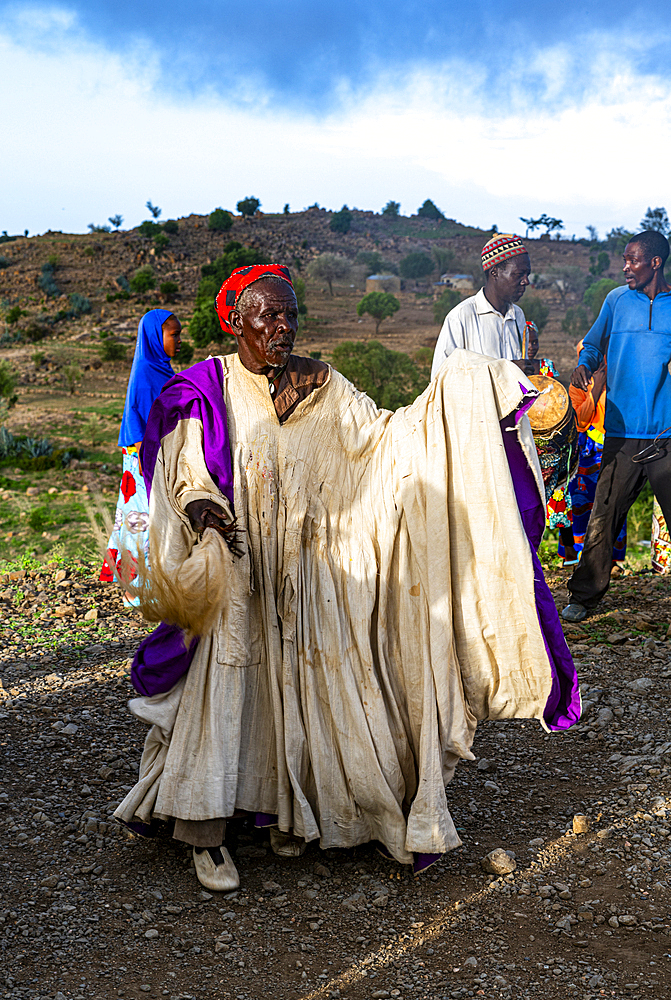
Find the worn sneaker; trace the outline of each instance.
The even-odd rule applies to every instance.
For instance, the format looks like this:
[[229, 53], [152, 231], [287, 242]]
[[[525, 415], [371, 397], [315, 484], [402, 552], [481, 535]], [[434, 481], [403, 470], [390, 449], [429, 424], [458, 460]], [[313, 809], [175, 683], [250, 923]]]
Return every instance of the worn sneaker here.
[[561, 617], [568, 622], [579, 622], [585, 619], [589, 612], [587, 608], [581, 604], [576, 602], [572, 602], [563, 609], [561, 613]]
[[193, 852], [193, 858], [197, 876], [201, 884], [208, 889], [219, 892], [230, 891], [239, 887], [240, 882], [237, 870], [226, 847], [222, 846], [215, 848], [206, 848], [202, 849], [194, 847]]

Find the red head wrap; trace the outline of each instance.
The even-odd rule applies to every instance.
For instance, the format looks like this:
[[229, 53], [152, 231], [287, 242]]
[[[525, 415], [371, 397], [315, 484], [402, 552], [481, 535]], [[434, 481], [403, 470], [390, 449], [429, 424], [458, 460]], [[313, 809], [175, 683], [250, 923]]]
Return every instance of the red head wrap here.
[[258, 264], [236, 268], [222, 286], [215, 300], [215, 305], [219, 318], [220, 324], [224, 332], [232, 335], [233, 333], [229, 320], [230, 313], [234, 308], [242, 292], [250, 285], [264, 278], [273, 276], [281, 278], [293, 289], [290, 273], [286, 266], [274, 264]]

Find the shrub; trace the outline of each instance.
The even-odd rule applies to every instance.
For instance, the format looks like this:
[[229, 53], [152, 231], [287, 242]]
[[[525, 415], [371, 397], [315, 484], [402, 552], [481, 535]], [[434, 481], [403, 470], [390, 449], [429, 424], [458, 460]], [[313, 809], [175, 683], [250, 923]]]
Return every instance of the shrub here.
[[72, 362], [63, 366], [60, 372], [61, 377], [70, 395], [75, 393], [77, 383], [81, 381], [82, 373], [79, 365], [74, 362]]
[[229, 231], [233, 224], [231, 214], [220, 207], [214, 210], [209, 216], [208, 221], [208, 229], [213, 231], [224, 232]]
[[342, 281], [348, 278], [351, 272], [351, 265], [348, 259], [340, 255], [329, 253], [323, 253], [311, 261], [308, 267], [308, 272], [313, 279], [325, 281], [328, 285], [331, 296], [333, 296], [333, 281]]
[[540, 334], [546, 326], [549, 316], [549, 308], [541, 298], [537, 296], [525, 296], [522, 306], [526, 320], [534, 322]]
[[439, 220], [444, 220], [445, 216], [430, 199], [427, 199], [417, 211], [417, 217], [420, 218], [429, 219], [434, 221]]
[[442, 325], [447, 315], [461, 300], [461, 295], [456, 289], [446, 288], [436, 300], [433, 309], [435, 322]]
[[36, 532], [42, 532], [46, 527], [49, 522], [50, 514], [49, 510], [45, 504], [32, 510], [27, 519], [29, 527]]
[[0, 269], [6, 268], [11, 265], [9, 264], [11, 263], [9, 259], [3, 255], [0, 255]]
[[245, 217], [252, 217], [257, 212], [261, 205], [260, 201], [257, 197], [248, 196], [237, 203], [236, 207], [238, 212]]
[[116, 214], [108, 219], [109, 222], [114, 229], [117, 231], [123, 222], [123, 218], [120, 214]]
[[15, 392], [18, 376], [14, 368], [5, 360], [0, 363], [0, 399], [9, 409], [16, 404], [18, 397]]
[[576, 341], [583, 337], [588, 332], [589, 324], [586, 309], [582, 306], [567, 309], [566, 313], [562, 321], [561, 325], [563, 332]]
[[375, 333], [378, 334], [380, 326], [384, 319], [388, 318], [395, 314], [400, 308], [400, 302], [392, 293], [377, 291], [366, 294], [360, 301], [357, 306], [357, 315], [360, 317], [367, 313], [373, 317], [375, 321]]
[[177, 235], [179, 231], [178, 221], [170, 219], [165, 222], [162, 227], [164, 232], [170, 235]]
[[179, 286], [176, 282], [168, 280], [160, 284], [159, 289], [162, 298], [167, 302], [172, 302], [179, 290]]
[[126, 356], [126, 346], [108, 338], [101, 346], [100, 353], [102, 360], [111, 362], [124, 360]]
[[591, 285], [587, 288], [583, 296], [583, 303], [589, 311], [593, 321], [597, 318], [605, 299], [609, 292], [618, 287], [618, 282], [608, 278], [602, 278]]
[[24, 332], [25, 338], [31, 343], [35, 343], [41, 341], [51, 332], [48, 326], [41, 324], [36, 321], [32, 321]]
[[[218, 316], [216, 312], [213, 298], [208, 302], [204, 302], [195, 308], [194, 312], [188, 324], [188, 332], [196, 347], [203, 348], [212, 342], [222, 343], [224, 335], [220, 325]], [[235, 350], [235, 344], [231, 344], [231, 350]], [[232, 337], [228, 339], [233, 341]]]
[[153, 205], [149, 199], [146, 203], [146, 207], [152, 215], [155, 220], [161, 215], [162, 210], [158, 207]]
[[382, 210], [382, 216], [389, 218], [394, 218], [399, 216], [400, 212], [400, 203], [399, 203], [390, 199]]
[[188, 341], [182, 340], [179, 353], [177, 356], [179, 363], [183, 366], [187, 366], [192, 362], [195, 351], [193, 344]]
[[90, 300], [85, 296], [78, 293], [72, 293], [69, 297], [71, 318], [76, 318], [84, 314], [87, 314], [91, 312]]
[[346, 205], [343, 205], [342, 209], [337, 213], [335, 213], [330, 221], [329, 227], [333, 232], [345, 234], [350, 230], [352, 224], [353, 218], [352, 214]]
[[157, 252], [160, 253], [168, 246], [170, 241], [168, 236], [164, 232], [160, 232], [155, 235], [154, 240], [154, 245]]
[[381, 407], [394, 410], [413, 401], [428, 383], [428, 377], [421, 373], [413, 360], [406, 354], [390, 350], [376, 341], [364, 342], [344, 342], [336, 346], [332, 353], [332, 362], [335, 368], [353, 383], [357, 388], [366, 393]]
[[130, 297], [129, 292], [125, 291], [113, 293], [108, 293], [106, 297], [106, 302], [113, 302], [121, 300], [127, 301]]
[[596, 277], [608, 270], [610, 265], [610, 257], [605, 251], [601, 251], [598, 255], [594, 254], [590, 256], [590, 273]]
[[115, 280], [117, 285], [121, 291], [130, 292], [130, 287], [128, 279], [123, 274], [118, 276]]
[[162, 226], [158, 223], [152, 220], [144, 220], [138, 228], [140, 235], [149, 238], [154, 237], [162, 231]]
[[154, 288], [155, 286], [155, 280], [152, 268], [149, 266], [145, 266], [136, 270], [130, 281], [129, 286], [131, 291], [137, 294], [142, 294]]
[[38, 280], [39, 287], [45, 292], [48, 297], [55, 297], [60, 296], [61, 292], [56, 283], [54, 277], [55, 265], [48, 262], [42, 265], [40, 278]]
[[44, 352], [36, 352], [31, 355], [31, 359], [35, 365], [38, 369], [44, 363], [46, 356]]
[[112, 228], [108, 225], [98, 225], [91, 223], [87, 225], [91, 233], [95, 234], [110, 233]]
[[14, 305], [7, 313], [5, 318], [7, 323], [10, 325], [15, 325], [22, 316], [28, 315], [27, 311], [23, 310], [19, 305]]
[[426, 253], [419, 251], [409, 254], [400, 261], [400, 269], [401, 275], [405, 278], [417, 280], [428, 275], [434, 271], [435, 264], [432, 258]]
[[288, 215], [290, 214], [290, 206], [287, 202], [284, 206], [283, 210], [283, 214]]

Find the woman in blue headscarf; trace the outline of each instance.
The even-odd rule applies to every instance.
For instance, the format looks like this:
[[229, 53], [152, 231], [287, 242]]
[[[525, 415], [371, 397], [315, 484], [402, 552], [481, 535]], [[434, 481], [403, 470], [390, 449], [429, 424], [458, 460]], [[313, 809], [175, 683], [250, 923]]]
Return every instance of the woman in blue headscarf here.
[[114, 581], [114, 569], [120, 570], [121, 551], [126, 550], [136, 557], [141, 547], [146, 558], [148, 554], [148, 499], [139, 456], [139, 452], [151, 407], [166, 382], [175, 374], [170, 361], [181, 349], [181, 323], [169, 310], [154, 309], [144, 315], [139, 322], [136, 348], [128, 386], [118, 442], [123, 454], [123, 470], [113, 532], [108, 544], [108, 557], [103, 564], [99, 579], [108, 582]]

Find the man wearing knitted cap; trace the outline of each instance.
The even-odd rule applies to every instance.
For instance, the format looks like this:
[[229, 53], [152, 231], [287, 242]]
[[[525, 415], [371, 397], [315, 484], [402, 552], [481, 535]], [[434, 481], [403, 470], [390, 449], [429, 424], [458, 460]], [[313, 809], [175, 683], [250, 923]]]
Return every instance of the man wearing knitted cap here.
[[527, 359], [525, 344], [525, 315], [517, 304], [529, 283], [530, 265], [529, 255], [519, 236], [508, 234], [496, 234], [482, 249], [482, 264], [485, 275], [485, 286], [476, 295], [463, 300], [446, 317], [435, 348], [432, 370], [434, 378], [445, 359], [456, 349], [463, 348], [492, 358], [513, 360], [526, 374], [533, 374], [536, 366]]
[[[288, 270], [276, 264], [236, 269], [216, 297], [221, 326], [236, 338], [238, 353], [204, 360], [169, 381], [151, 410], [141, 456], [150, 499], [151, 574], [137, 590], [147, 618], [163, 622], [139, 648], [130, 676], [138, 693], [130, 710], [150, 726], [137, 782], [114, 814], [138, 833], [151, 833], [153, 820], [173, 820], [175, 837], [192, 846], [197, 877], [209, 889], [228, 890], [239, 884], [237, 870], [223, 843], [226, 820], [243, 811], [259, 826], [270, 826], [270, 846], [281, 856], [298, 856], [308, 841], [344, 849], [376, 840], [389, 857], [420, 871], [461, 843], [449, 812], [445, 789], [460, 758], [468, 758], [478, 718], [534, 717], [550, 729], [567, 730], [580, 715], [575, 670], [535, 551], [544, 527], [544, 489], [527, 421], [517, 419], [535, 396], [510, 365], [459, 350], [414, 404], [394, 413], [380, 408], [328, 364], [292, 355], [298, 322], [297, 304]], [[476, 467], [468, 457], [474, 446], [482, 457]]]

